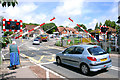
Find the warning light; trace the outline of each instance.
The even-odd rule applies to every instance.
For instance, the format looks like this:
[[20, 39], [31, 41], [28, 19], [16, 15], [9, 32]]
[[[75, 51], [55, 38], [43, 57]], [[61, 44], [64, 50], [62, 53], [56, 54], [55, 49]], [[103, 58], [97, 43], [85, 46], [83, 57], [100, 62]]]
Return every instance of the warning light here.
[[10, 25], [10, 22], [7, 22], [8, 25]]
[[16, 26], [11, 26], [12, 29], [16, 28], [14, 27]]
[[20, 23], [16, 23], [17, 27], [19, 24]]

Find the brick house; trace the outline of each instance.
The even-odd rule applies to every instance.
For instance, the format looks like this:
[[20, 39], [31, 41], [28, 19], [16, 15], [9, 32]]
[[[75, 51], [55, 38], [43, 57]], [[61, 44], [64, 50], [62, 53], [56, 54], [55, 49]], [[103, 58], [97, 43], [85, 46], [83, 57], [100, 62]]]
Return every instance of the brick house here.
[[56, 32], [60, 33], [58, 34], [60, 35], [67, 36], [68, 35], [79, 34], [78, 30], [73, 28], [69, 28], [61, 27], [57, 27]]
[[[27, 35], [27, 37], [31, 36], [32, 37], [35, 35], [39, 34], [43, 34], [44, 32], [44, 31], [41, 27], [31, 32]], [[26, 25], [24, 32], [26, 32], [38, 26], [34, 25]]]

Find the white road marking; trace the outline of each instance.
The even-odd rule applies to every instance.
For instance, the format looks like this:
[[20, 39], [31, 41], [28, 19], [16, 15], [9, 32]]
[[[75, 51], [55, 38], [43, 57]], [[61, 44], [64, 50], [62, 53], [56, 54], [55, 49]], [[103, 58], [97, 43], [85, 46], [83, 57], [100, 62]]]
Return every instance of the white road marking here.
[[32, 47], [28, 47], [31, 49], [38, 50], [38, 48]]
[[120, 68], [115, 66], [111, 66], [113, 67], [109, 68], [115, 70], [120, 71]]

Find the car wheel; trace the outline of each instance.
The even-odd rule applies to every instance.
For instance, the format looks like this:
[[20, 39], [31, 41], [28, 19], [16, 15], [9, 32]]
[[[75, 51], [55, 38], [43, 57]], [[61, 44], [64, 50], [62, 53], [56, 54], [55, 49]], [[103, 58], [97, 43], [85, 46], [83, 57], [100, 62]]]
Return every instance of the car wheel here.
[[56, 58], [56, 61], [58, 65], [61, 65], [61, 60], [58, 56], [58, 58]]
[[90, 71], [89, 67], [85, 64], [82, 64], [80, 68], [82, 73], [86, 75], [90, 72]]

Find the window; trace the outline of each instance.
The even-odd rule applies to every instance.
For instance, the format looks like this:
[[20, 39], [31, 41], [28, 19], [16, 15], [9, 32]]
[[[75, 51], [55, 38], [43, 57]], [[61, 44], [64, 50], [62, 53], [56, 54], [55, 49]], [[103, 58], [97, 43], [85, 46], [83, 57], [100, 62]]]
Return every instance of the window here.
[[88, 50], [90, 54], [95, 55], [99, 55], [106, 54], [106, 52], [100, 47], [91, 47], [93, 48], [89, 48]]
[[76, 47], [75, 50], [75, 54], [82, 54], [82, 53], [84, 50], [84, 48], [80, 47]]
[[78, 33], [78, 31], [75, 32]]
[[67, 49], [62, 53], [67, 54], [74, 54], [74, 47], [71, 47]]
[[64, 29], [64, 34], [66, 32]]

